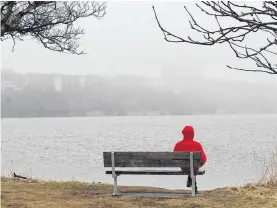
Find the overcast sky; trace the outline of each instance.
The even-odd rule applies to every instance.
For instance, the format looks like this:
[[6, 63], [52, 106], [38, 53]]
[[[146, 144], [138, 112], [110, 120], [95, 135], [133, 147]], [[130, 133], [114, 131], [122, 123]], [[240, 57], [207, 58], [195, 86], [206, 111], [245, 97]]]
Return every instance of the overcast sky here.
[[34, 40], [26, 40], [21, 42], [17, 42], [14, 52], [11, 52], [12, 46], [12, 41], [5, 41], [1, 43], [1, 68], [9, 68], [19, 72], [54, 73], [81, 74], [118, 75], [120, 74], [152, 76], [157, 77], [161, 76], [163, 70], [167, 70], [167, 73], [178, 74], [197, 78], [230, 79], [250, 81], [261, 81], [270, 84], [276, 84], [277, 76], [259, 73], [243, 72], [231, 70], [226, 67], [226, 63], [234, 66], [251, 68], [253, 64], [236, 59], [232, 51], [225, 45], [213, 47], [198, 46], [187, 44], [182, 44], [168, 43], [163, 39], [163, 35], [158, 27], [153, 14], [152, 5], [156, 5], [156, 9], [162, 23], [167, 29], [185, 37], [193, 34], [188, 23], [189, 18], [182, 5], [187, 5], [195, 16], [201, 23], [208, 24], [213, 24], [213, 21], [207, 19], [192, 3], [140, 2], [108, 2], [107, 10], [107, 14], [103, 19], [99, 20], [92, 17], [80, 20], [78, 23], [85, 29], [86, 34], [82, 36], [80, 41], [81, 47], [87, 54], [80, 56], [49, 51], [44, 48]]

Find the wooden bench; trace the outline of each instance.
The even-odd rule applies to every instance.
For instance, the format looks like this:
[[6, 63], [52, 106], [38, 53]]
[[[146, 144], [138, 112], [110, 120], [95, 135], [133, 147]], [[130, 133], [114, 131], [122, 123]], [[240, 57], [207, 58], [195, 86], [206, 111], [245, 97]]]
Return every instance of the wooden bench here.
[[[105, 174], [111, 174], [114, 179], [114, 191], [112, 195], [116, 196], [120, 195], [117, 185], [117, 177], [121, 175], [186, 175], [190, 174], [192, 178], [192, 191], [191, 196], [196, 196], [195, 183], [195, 179], [196, 175], [203, 175], [206, 171], [200, 171], [194, 174], [194, 167], [202, 167], [201, 152], [103, 152], [104, 166], [105, 168], [109, 167], [112, 170], [107, 170]], [[134, 167], [149, 168], [149, 167], [156, 168], [179, 168], [175, 170], [126, 170], [115, 170], [116, 167], [126, 168], [130, 167]], [[190, 172], [185, 172], [181, 171], [180, 167], [189, 168]]]

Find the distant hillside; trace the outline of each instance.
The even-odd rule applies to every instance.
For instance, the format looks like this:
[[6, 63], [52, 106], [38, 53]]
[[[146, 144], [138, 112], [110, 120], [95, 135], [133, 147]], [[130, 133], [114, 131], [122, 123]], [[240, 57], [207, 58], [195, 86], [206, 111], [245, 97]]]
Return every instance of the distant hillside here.
[[117, 116], [134, 115], [175, 115], [198, 114], [211, 114], [270, 113], [277, 113], [277, 88], [270, 85], [258, 84], [234, 81], [212, 81], [180, 77], [172, 80], [166, 78], [154, 79], [132, 76], [104, 77], [92, 75], [84, 75], [37, 74], [33, 73], [25, 74], [16, 73], [10, 70], [2, 70], [1, 97], [1, 117], [39, 117], [72, 116], [94, 116], [113, 115]]

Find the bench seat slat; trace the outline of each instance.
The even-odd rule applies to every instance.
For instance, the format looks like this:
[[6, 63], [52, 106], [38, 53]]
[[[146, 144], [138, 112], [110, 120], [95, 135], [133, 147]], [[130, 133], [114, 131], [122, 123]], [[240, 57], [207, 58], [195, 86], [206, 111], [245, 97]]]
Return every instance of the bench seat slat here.
[[[115, 167], [189, 167], [190, 165], [190, 161], [188, 160], [175, 160], [177, 161], [171, 160], [165, 160], [161, 159], [157, 160], [131, 160], [125, 159], [127, 160], [121, 160], [115, 159]], [[194, 160], [194, 166], [196, 167], [200, 167], [201, 165], [201, 161], [199, 160]], [[104, 167], [110, 167], [112, 166], [111, 161], [106, 161], [104, 165]]]
[[[115, 161], [115, 167], [189, 167], [190, 165], [190, 153], [188, 152], [116, 152], [114, 153]], [[111, 157], [111, 152], [105, 152], [103, 153], [104, 161], [104, 167], [110, 167], [112, 166]], [[195, 167], [200, 167], [202, 164], [201, 157], [201, 153], [199, 152], [195, 152], [193, 153], [194, 157], [194, 161], [193, 162]]]
[[[174, 159], [178, 160], [178, 159], [182, 160], [185, 159], [189, 159], [190, 155], [190, 153], [188, 152], [115, 152], [115, 156], [116, 158], [120, 158], [139, 159], [162, 159], [160, 158], [167, 159]], [[201, 153], [199, 152], [194, 152], [194, 159], [201, 159]], [[104, 152], [104, 158], [111, 158], [111, 152]]]
[[[128, 170], [121, 171], [119, 170], [115, 171], [115, 174], [119, 176], [120, 175], [124, 174], [125, 175], [187, 175], [190, 173], [181, 171], [167, 170], [146, 170], [144, 171]], [[194, 175], [204, 175], [205, 173], [204, 169], [203, 171], [199, 171]], [[106, 174], [112, 174], [112, 171], [106, 171]]]

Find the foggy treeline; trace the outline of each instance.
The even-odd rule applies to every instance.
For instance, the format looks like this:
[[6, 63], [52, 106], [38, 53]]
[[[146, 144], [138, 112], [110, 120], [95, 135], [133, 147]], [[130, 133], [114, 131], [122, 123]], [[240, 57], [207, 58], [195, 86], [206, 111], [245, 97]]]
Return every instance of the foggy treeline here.
[[277, 113], [277, 90], [272, 86], [235, 81], [221, 81], [201, 80], [190, 77], [173, 77], [147, 78], [136, 76], [117, 76], [112, 77], [91, 75], [70, 75], [48, 74], [36, 74], [32, 73], [24, 74], [14, 72], [11, 70], [1, 70], [2, 76], [1, 117], [50, 117], [73, 116], [101, 116], [108, 115], [115, 116], [138, 115], [179, 115], [202, 114], [228, 114], [251, 113]]

